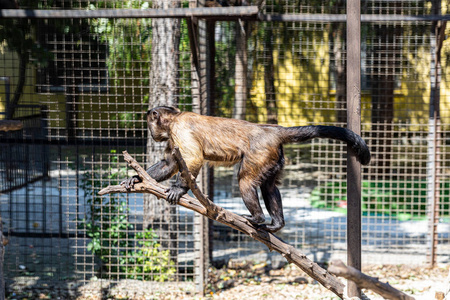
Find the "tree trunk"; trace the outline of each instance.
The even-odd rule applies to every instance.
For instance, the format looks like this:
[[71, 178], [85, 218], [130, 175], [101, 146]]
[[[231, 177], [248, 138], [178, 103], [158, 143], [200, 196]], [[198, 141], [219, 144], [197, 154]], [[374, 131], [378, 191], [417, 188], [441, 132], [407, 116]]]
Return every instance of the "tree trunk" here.
[[[235, 65], [236, 63], [235, 72], [235, 99], [233, 117], [235, 119], [245, 120], [246, 115], [247, 91], [247, 74], [248, 62], [247, 39], [247, 22], [239, 20], [236, 23], [236, 46]], [[232, 195], [235, 197], [241, 196], [238, 185], [238, 173], [239, 167], [237, 164], [234, 168], [232, 187]]]
[[346, 81], [346, 63], [345, 40], [346, 24], [344, 23], [333, 24], [337, 30], [332, 31], [333, 42], [333, 51], [335, 68], [336, 82], [336, 95], [337, 123], [347, 123], [347, 104], [346, 96], [347, 92]]
[[375, 176], [380, 179], [391, 175], [392, 129], [392, 124], [394, 117], [394, 94], [396, 77], [401, 62], [398, 58], [401, 54], [401, 44], [395, 39], [401, 35], [401, 29], [399, 26], [387, 25], [375, 25], [375, 38], [372, 55], [373, 55], [371, 78], [372, 110], [372, 144], [375, 149], [374, 153], [373, 162], [377, 168]]
[[274, 23], [268, 23], [266, 30], [266, 34], [264, 44], [264, 50], [266, 57], [264, 65], [264, 82], [266, 99], [267, 121], [268, 124], [278, 124], [278, 120], [277, 107], [275, 86], [274, 71], [273, 43], [272, 37], [273, 33], [272, 27]]
[[[167, 105], [172, 106], [176, 105], [177, 80], [180, 34], [180, 19], [156, 19], [152, 19], [152, 49], [150, 79], [150, 91], [149, 108], [161, 105]], [[143, 222], [144, 228], [152, 228], [156, 230], [161, 240], [161, 245], [171, 251], [172, 261], [176, 258], [177, 253], [176, 244], [177, 237], [176, 232], [176, 206], [172, 206], [164, 201], [159, 201], [153, 196], [144, 196], [144, 218]], [[152, 165], [163, 158], [163, 152], [166, 145], [154, 142], [150, 134], [148, 134], [147, 145], [147, 160], [148, 166]], [[177, 7], [176, 1], [153, 0], [153, 8], [167, 9]]]
[[238, 119], [245, 120], [247, 93], [247, 67], [248, 62], [247, 39], [247, 26], [246, 22], [239, 20], [236, 24], [236, 54], [235, 83], [235, 101], [233, 118]]
[[15, 111], [21, 98], [26, 81], [26, 71], [29, 59], [28, 58], [28, 53], [18, 53], [19, 57], [19, 76], [15, 91], [13, 97], [12, 101], [9, 103], [9, 107], [6, 108], [7, 112], [6, 119], [11, 119], [14, 117]]

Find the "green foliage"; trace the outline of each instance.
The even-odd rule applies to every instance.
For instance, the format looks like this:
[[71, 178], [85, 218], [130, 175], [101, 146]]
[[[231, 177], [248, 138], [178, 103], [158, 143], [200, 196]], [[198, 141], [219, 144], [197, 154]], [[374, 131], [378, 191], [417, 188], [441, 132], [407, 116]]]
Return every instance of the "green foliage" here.
[[111, 115], [110, 119], [113, 120], [119, 120], [118, 124], [120, 128], [125, 128], [129, 129], [134, 128], [135, 125], [140, 121], [145, 119], [144, 114], [144, 113], [139, 112], [133, 113], [127, 112], [123, 112], [125, 113], [118, 113], [115, 115]]
[[83, 173], [81, 188], [84, 190], [86, 202], [89, 206], [85, 218], [79, 221], [79, 229], [85, 230], [87, 236], [91, 239], [86, 248], [102, 261], [102, 275], [118, 274], [118, 278], [125, 278], [164, 281], [171, 279], [176, 270], [170, 256], [169, 250], [160, 251], [160, 245], [157, 241], [158, 236], [150, 229], [135, 233], [134, 225], [128, 221], [128, 206], [126, 200], [119, 195], [113, 195], [108, 198], [104, 198], [97, 196], [98, 191], [109, 184], [118, 184], [120, 178], [126, 178], [126, 168], [119, 166], [116, 150], [112, 150], [109, 166], [106, 170], [96, 169]]
[[[39, 64], [45, 67], [52, 58], [52, 54], [45, 48], [40, 45], [37, 41], [34, 33], [39, 24], [41, 25], [38, 20], [29, 19], [17, 19], [5, 18], [0, 20], [0, 45], [6, 45], [8, 49], [17, 53], [19, 57], [23, 57], [28, 64], [29, 54], [32, 59], [32, 63]], [[38, 1], [20, 1], [20, 5], [32, 8], [46, 8], [36, 3]]]
[[[100, 41], [108, 46], [108, 50], [106, 62], [110, 78], [115, 86], [129, 86], [136, 85], [148, 88], [151, 69], [152, 41], [152, 19], [147, 18], [131, 19], [115, 19], [99, 18], [90, 20], [90, 29], [92, 33], [98, 37]], [[179, 49], [179, 70], [183, 73], [178, 76], [178, 80], [180, 96], [177, 99], [180, 105], [192, 104], [191, 89], [191, 53], [186, 21], [184, 19], [181, 24], [181, 35]], [[90, 10], [122, 8], [137, 9], [146, 9], [151, 8], [152, 2], [139, 0], [118, 1], [99, 1], [93, 2], [87, 7]], [[127, 127], [127, 120], [137, 120], [143, 116], [137, 114], [133, 116], [120, 116], [121, 120], [127, 119], [120, 125]], [[150, 98], [147, 94], [142, 101], [147, 104]], [[188, 1], [182, 1], [181, 6], [188, 7]], [[130, 81], [140, 81], [135, 83], [130, 84]]]
[[[91, 21], [90, 25], [91, 31], [99, 37], [101, 42], [106, 43], [109, 49], [107, 64], [111, 77], [122, 77], [116, 72], [125, 71], [128, 75], [133, 70], [142, 70], [143, 74], [139, 78], [148, 78], [149, 67], [151, 48], [151, 19], [114, 19], [98, 18]], [[108, 8], [115, 8], [120, 4], [120, 8], [141, 9], [148, 9], [150, 5], [148, 1], [142, 1], [130, 0], [118, 3], [109, 1], [100, 1], [90, 4], [88, 10], [94, 10]]]
[[190, 46], [187, 23], [185, 19], [181, 20], [180, 33], [179, 58], [179, 65], [180, 75], [178, 81], [180, 95], [177, 100], [179, 105], [184, 105], [184, 110], [189, 110], [189, 105], [192, 104], [192, 93], [191, 70], [191, 56], [192, 54]]
[[215, 45], [216, 49], [215, 64], [215, 98], [221, 100], [216, 102], [216, 110], [218, 115], [221, 116], [231, 117], [233, 111], [235, 96], [235, 57], [236, 53], [235, 32], [235, 24], [231, 22], [218, 22], [216, 25], [216, 38]]
[[[418, 218], [426, 216], [427, 212], [427, 183], [423, 180], [416, 180], [402, 181], [399, 180], [390, 182], [362, 181], [362, 211], [366, 214], [377, 214], [390, 215], [402, 220], [407, 220], [413, 218]], [[330, 209], [346, 212], [347, 202], [347, 194], [346, 182], [342, 181], [334, 181], [316, 187], [311, 194], [310, 200], [312, 207]], [[442, 210], [447, 212], [450, 202], [450, 196], [449, 194], [450, 182], [442, 182], [440, 186], [441, 196], [440, 201]]]

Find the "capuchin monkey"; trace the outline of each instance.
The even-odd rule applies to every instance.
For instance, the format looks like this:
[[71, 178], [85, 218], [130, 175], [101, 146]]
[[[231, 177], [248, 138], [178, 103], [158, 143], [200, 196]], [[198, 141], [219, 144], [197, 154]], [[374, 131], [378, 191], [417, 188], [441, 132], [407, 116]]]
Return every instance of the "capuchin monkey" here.
[[[362, 164], [367, 165], [370, 160], [370, 152], [365, 142], [360, 136], [348, 129], [334, 126], [312, 126], [284, 127], [276, 125], [256, 124], [241, 120], [205, 116], [190, 112], [182, 112], [174, 107], [161, 106], [152, 109], [147, 112], [147, 121], [152, 138], [158, 142], [167, 141], [164, 158], [159, 162], [148, 168], [147, 173], [158, 182], [166, 180], [178, 173], [179, 169], [176, 161], [172, 153], [173, 147], [178, 147], [192, 175], [196, 178], [205, 161], [213, 165], [221, 165], [230, 166], [239, 163], [238, 178], [240, 192], [250, 215], [243, 215], [247, 220], [256, 226], [265, 222], [265, 217], [258, 199], [257, 187], [260, 187], [264, 202], [272, 220], [271, 224], [260, 225], [260, 227], [270, 232], [276, 232], [285, 226], [280, 192], [276, 186], [279, 182], [281, 172], [285, 162], [283, 152], [283, 144], [290, 143], [304, 142], [315, 138], [323, 138], [339, 140], [347, 143]], [[175, 204], [190, 189], [179, 174], [176, 181], [167, 191], [167, 201], [171, 204]], [[124, 180], [121, 184], [128, 189], [133, 188], [134, 184], [141, 181], [137, 176]]]

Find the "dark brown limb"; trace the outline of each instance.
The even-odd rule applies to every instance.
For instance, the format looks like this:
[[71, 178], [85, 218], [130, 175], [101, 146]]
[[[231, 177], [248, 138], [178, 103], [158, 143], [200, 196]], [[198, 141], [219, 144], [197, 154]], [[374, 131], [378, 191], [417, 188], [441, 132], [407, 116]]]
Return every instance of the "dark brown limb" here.
[[[137, 172], [139, 176], [143, 181], [135, 184], [131, 189], [124, 188], [126, 187], [122, 185], [109, 186], [101, 190], [98, 194], [102, 195], [114, 193], [148, 193], [152, 194], [161, 199], [166, 199], [167, 195], [166, 193], [167, 187], [163, 185], [158, 183], [152, 178], [148, 174], [131, 155], [129, 155], [127, 151], [123, 151], [124, 158], [130, 166]], [[179, 201], [179, 205], [195, 211], [202, 214], [206, 214], [206, 209], [195, 199], [185, 194]]]
[[[267, 231], [259, 229], [250, 223], [245, 218], [241, 216], [226, 210], [216, 205], [211, 201], [200, 191], [185, 164], [178, 149], [174, 148], [175, 156], [178, 161], [181, 173], [191, 189], [193, 193], [199, 200], [186, 195], [181, 198], [178, 204], [184, 207], [192, 210], [228, 226], [240, 231], [265, 244], [271, 251], [274, 250], [280, 253], [287, 261], [296, 265], [311, 277], [316, 280], [329, 290], [341, 298], [344, 298], [344, 284], [340, 282], [337, 278], [306, 257], [307, 256]], [[124, 158], [132, 168], [136, 170], [143, 182], [134, 185], [134, 188], [128, 190], [122, 186], [110, 186], [100, 191], [98, 195], [103, 195], [111, 193], [150, 193], [155, 195], [159, 198], [166, 199], [165, 191], [168, 188], [154, 181], [137, 162], [124, 150]]]
[[346, 265], [340, 260], [333, 260], [330, 264], [328, 271], [339, 277], [343, 277], [348, 280], [355, 282], [358, 287], [372, 290], [386, 299], [412, 300], [416, 298], [407, 295], [391, 286], [387, 283], [380, 282], [377, 278], [371, 277], [362, 273], [358, 270], [352, 267]]
[[175, 147], [172, 153], [176, 159], [178, 164], [179, 169], [181, 173], [181, 175], [186, 181], [187, 182], [190, 189], [194, 195], [207, 210], [209, 209], [213, 210], [215, 206], [213, 202], [209, 199], [201, 192], [196, 183], [195, 178], [190, 172], [185, 162], [182, 157], [178, 147]]

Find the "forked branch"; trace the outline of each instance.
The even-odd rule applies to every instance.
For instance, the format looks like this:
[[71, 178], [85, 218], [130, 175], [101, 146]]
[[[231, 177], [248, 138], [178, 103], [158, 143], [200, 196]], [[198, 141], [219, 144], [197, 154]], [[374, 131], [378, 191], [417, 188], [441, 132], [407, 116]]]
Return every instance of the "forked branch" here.
[[355, 282], [358, 287], [372, 290], [386, 299], [413, 300], [414, 298], [396, 289], [387, 283], [380, 282], [377, 278], [371, 277], [350, 266], [346, 266], [341, 260], [333, 260], [329, 266], [328, 271], [339, 277], [343, 277], [348, 280]]
[[[341, 261], [333, 261], [329, 268], [329, 272], [310, 260], [302, 253], [290, 245], [286, 243], [271, 233], [256, 227], [243, 217], [222, 208], [216, 205], [201, 192], [196, 183], [194, 178], [188, 169], [184, 161], [178, 148], [174, 147], [173, 153], [178, 163], [181, 175], [188, 184], [196, 199], [187, 195], [182, 196], [178, 204], [180, 205], [242, 232], [263, 243], [270, 249], [278, 252], [291, 263], [296, 265], [311, 277], [342, 299], [344, 298], [344, 284], [339, 281], [334, 275], [343, 277], [354, 282], [361, 288], [370, 289], [388, 299], [396, 299], [413, 300], [414, 298], [403, 293], [397, 290], [388, 284], [380, 282], [377, 278], [370, 277], [351, 267], [347, 266]], [[101, 190], [98, 194], [103, 195], [113, 193], [150, 193], [156, 196], [160, 199], [167, 199], [166, 193], [167, 187], [158, 183], [152, 178], [147, 173], [127, 151], [123, 151], [124, 159], [138, 174], [143, 182], [135, 184], [132, 189], [126, 189], [123, 185], [109, 186]]]
[[[329, 290], [341, 298], [344, 298], [344, 285], [334, 276], [309, 259], [302, 253], [290, 245], [286, 243], [271, 233], [258, 228], [251, 224], [248, 220], [241, 216], [226, 210], [216, 205], [205, 196], [196, 185], [194, 178], [187, 168], [185, 163], [178, 149], [174, 148], [174, 154], [178, 162], [181, 173], [183, 177], [189, 185], [190, 189], [198, 200], [185, 194], [180, 200], [178, 204], [184, 207], [199, 213], [211, 219], [219, 222], [240, 231], [265, 244], [271, 251], [274, 250], [280, 253], [287, 261], [296, 265], [311, 277], [316, 280]], [[98, 195], [103, 195], [113, 193], [152, 193], [160, 199], [166, 199], [166, 193], [167, 187], [160, 184], [150, 177], [146, 172], [128, 152], [124, 151], [123, 153], [125, 161], [136, 171], [143, 181], [134, 185], [134, 188], [127, 190], [123, 185], [109, 186], [100, 191]]]

